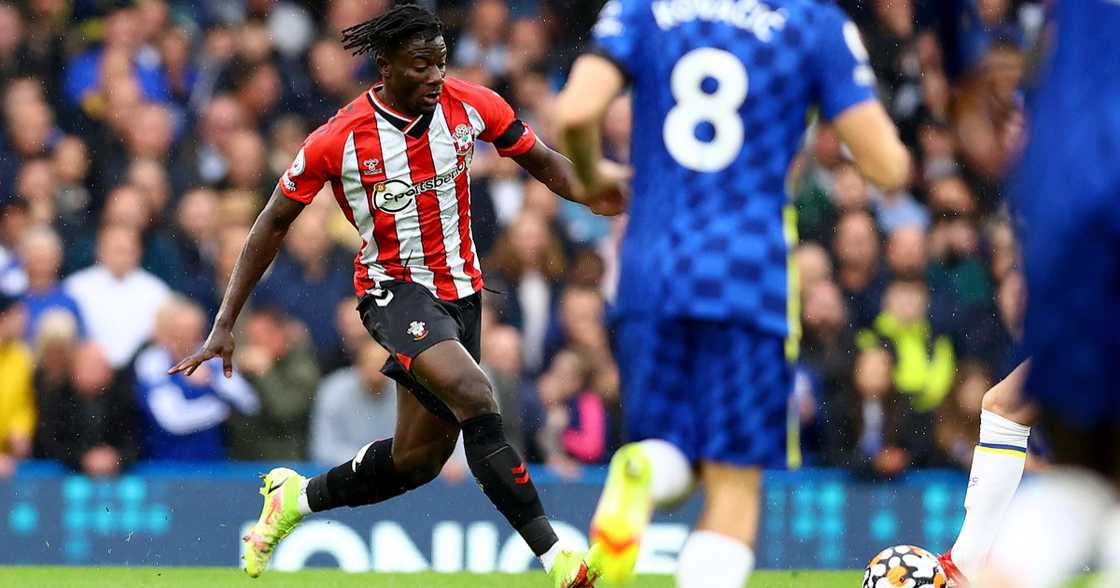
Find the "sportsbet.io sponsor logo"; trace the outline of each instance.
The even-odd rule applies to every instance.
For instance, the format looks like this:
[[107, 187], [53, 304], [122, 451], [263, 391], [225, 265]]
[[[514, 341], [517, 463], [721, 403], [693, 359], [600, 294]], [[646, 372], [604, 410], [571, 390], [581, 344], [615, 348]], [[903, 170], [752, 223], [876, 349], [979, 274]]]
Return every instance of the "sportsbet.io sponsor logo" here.
[[460, 160], [454, 168], [444, 173], [415, 184], [411, 184], [399, 179], [386, 180], [373, 186], [373, 200], [376, 208], [386, 213], [395, 214], [406, 210], [413, 202], [418, 195], [427, 192], [442, 189], [454, 183], [458, 176], [466, 170], [466, 163]]

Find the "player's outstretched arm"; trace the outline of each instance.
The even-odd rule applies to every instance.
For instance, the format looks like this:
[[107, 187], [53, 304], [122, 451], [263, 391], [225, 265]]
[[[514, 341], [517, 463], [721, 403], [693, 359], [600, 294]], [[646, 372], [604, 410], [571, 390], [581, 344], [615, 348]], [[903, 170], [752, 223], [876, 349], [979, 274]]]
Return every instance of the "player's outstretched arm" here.
[[605, 191], [618, 190], [625, 177], [612, 177], [609, 166], [604, 166], [601, 151], [601, 125], [611, 103], [624, 88], [625, 78], [616, 65], [604, 57], [587, 53], [576, 60], [566, 85], [556, 102], [554, 114], [561, 150], [571, 158], [575, 176], [588, 198], [592, 200]]
[[884, 190], [893, 190], [904, 186], [910, 175], [910, 157], [908, 151], [899, 139], [897, 129], [878, 100], [871, 99], [861, 102], [841, 112], [833, 121], [839, 136], [852, 152], [856, 164], [863, 175]]
[[[621, 191], [601, 192], [592, 198], [584, 191], [579, 181], [575, 177], [575, 171], [570, 160], [538, 140], [534, 146], [526, 153], [512, 158], [536, 179], [544, 184], [554, 193], [568, 200], [586, 205], [597, 214], [610, 216], [622, 213], [625, 206], [625, 194]], [[603, 165], [612, 165], [617, 169], [601, 170], [600, 175], [617, 177], [624, 181], [630, 173], [623, 167], [605, 161]]]
[[213, 327], [201, 349], [181, 361], [169, 370], [169, 374], [184, 372], [189, 376], [204, 362], [215, 357], [222, 357], [224, 375], [228, 378], [232, 377], [232, 356], [235, 345], [233, 327], [246, 300], [266, 269], [273, 261], [291, 224], [303, 209], [305, 205], [286, 196], [277, 188], [254, 223], [236, 262]]

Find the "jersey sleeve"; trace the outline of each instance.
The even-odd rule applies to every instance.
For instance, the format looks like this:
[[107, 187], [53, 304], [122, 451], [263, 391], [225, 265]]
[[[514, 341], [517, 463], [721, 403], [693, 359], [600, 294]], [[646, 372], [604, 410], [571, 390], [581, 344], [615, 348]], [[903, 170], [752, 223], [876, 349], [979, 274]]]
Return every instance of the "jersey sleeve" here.
[[528, 125], [516, 117], [513, 109], [508, 102], [495, 92], [485, 87], [477, 86], [471, 94], [471, 106], [477, 110], [483, 121], [484, 128], [478, 137], [482, 140], [493, 144], [499, 154], [504, 157], [511, 157], [521, 155], [529, 151], [537, 141], [536, 135]]
[[636, 62], [638, 57], [639, 21], [639, 11], [642, 6], [649, 6], [644, 2], [611, 0], [603, 6], [596, 24], [592, 30], [593, 42], [591, 52], [606, 58], [613, 62], [627, 78], [632, 77], [632, 73], [641, 69]]
[[824, 118], [831, 120], [850, 107], [875, 97], [875, 76], [868, 62], [868, 55], [856, 26], [837, 7], [831, 6], [821, 11], [823, 23], [814, 52], [815, 80], [819, 104]]
[[308, 205], [331, 176], [332, 165], [329, 156], [332, 152], [330, 145], [331, 134], [327, 127], [329, 122], [307, 137], [291, 165], [284, 173], [278, 182], [279, 190], [288, 198]]

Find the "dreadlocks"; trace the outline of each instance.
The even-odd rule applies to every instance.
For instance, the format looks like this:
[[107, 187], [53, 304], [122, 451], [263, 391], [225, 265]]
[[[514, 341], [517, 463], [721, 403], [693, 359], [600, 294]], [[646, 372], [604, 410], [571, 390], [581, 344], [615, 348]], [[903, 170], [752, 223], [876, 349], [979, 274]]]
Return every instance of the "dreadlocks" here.
[[379, 17], [345, 29], [341, 32], [343, 47], [356, 55], [371, 53], [376, 56], [381, 55], [398, 47], [411, 38], [421, 36], [426, 41], [442, 34], [442, 23], [435, 15], [424, 8], [414, 4], [401, 3], [396, 5]]

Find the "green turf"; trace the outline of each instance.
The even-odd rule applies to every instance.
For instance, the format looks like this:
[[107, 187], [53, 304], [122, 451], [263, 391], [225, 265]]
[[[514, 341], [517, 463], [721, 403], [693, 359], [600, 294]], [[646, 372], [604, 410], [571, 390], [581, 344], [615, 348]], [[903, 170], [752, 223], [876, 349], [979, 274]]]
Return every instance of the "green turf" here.
[[[374, 588], [547, 588], [551, 585], [541, 573], [515, 575], [346, 573], [335, 570], [306, 570], [294, 573], [270, 572], [257, 579], [250, 579], [239, 570], [219, 568], [92, 568], [70, 567], [0, 567], [0, 587], [43, 588], [192, 587], [216, 588], [242, 586], [255, 588], [274, 587], [344, 588], [351, 587]], [[823, 572], [811, 571], [775, 572], [759, 571], [752, 576], [750, 588], [859, 588], [862, 572]], [[633, 586], [641, 588], [672, 588], [673, 582], [669, 576], [649, 576], [640, 578]], [[1078, 588], [1089, 586], [1086, 580], [1072, 584]]]
[[[68, 588], [151, 587], [210, 587], [242, 586], [255, 588], [276, 587], [350, 588], [513, 588], [517, 587], [550, 588], [547, 578], [542, 573], [513, 575], [505, 574], [482, 575], [468, 574], [416, 574], [346, 573], [335, 570], [306, 570], [294, 573], [266, 572], [260, 579], [250, 579], [240, 570], [212, 568], [90, 568], [68, 567], [0, 567], [0, 586]], [[860, 572], [757, 572], [750, 586], [764, 588], [858, 588], [861, 578]], [[673, 582], [670, 576], [647, 576], [639, 579], [633, 586], [643, 588], [672, 588]]]

